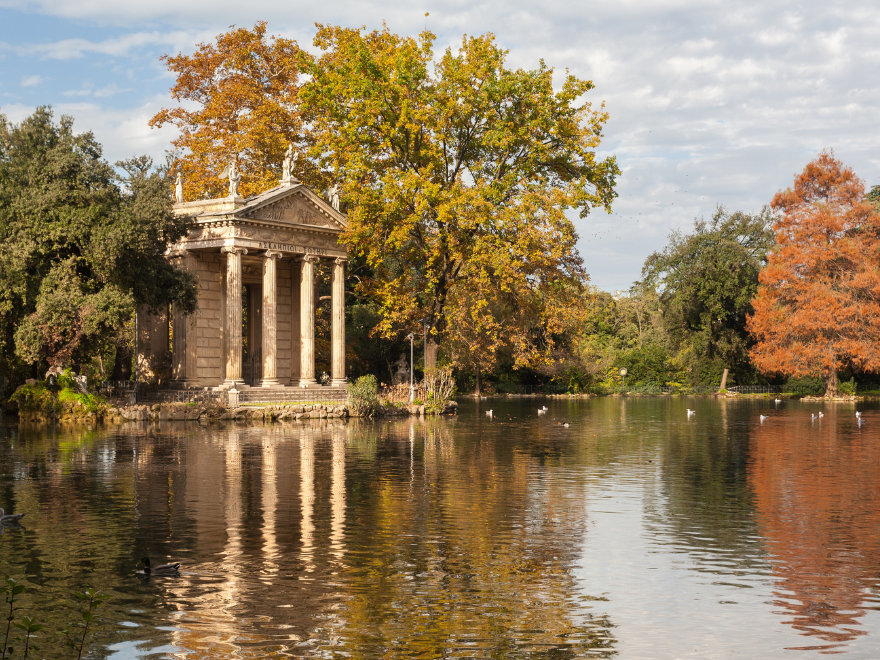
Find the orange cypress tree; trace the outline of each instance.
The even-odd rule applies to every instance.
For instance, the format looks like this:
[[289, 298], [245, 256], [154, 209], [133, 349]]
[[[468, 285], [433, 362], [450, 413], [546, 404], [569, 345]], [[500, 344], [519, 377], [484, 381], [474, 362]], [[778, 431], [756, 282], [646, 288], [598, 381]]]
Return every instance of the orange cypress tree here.
[[866, 198], [864, 182], [829, 151], [824, 151], [795, 178], [794, 188], [777, 193], [771, 205], [777, 216], [774, 229], [778, 246], [760, 275], [760, 284], [753, 305], [755, 312], [748, 320], [748, 328], [758, 342], [750, 352], [755, 365], [763, 373], [799, 376], [823, 374], [827, 397], [837, 394], [837, 371], [846, 367], [861, 371], [876, 371], [880, 366], [880, 213]]

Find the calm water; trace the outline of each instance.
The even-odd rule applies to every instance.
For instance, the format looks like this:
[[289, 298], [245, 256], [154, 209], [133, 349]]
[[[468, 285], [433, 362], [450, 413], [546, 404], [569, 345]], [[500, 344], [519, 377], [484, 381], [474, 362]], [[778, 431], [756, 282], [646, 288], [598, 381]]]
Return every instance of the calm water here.
[[[71, 592], [93, 585], [115, 596], [102, 607], [90, 657], [135, 658], [158, 657], [549, 658], [612, 657], [627, 658], [816, 657], [827, 652], [868, 659], [880, 655], [880, 410], [863, 403], [867, 425], [856, 426], [853, 405], [713, 401], [708, 399], [608, 398], [569, 402], [531, 399], [463, 402], [458, 419], [241, 426], [153, 425], [98, 431], [0, 426], [0, 506], [27, 514], [22, 527], [5, 527], [0, 535], [0, 573], [32, 575], [22, 607], [56, 631], [75, 618]], [[184, 562], [180, 577], [145, 577], [134, 572], [139, 557]], [[40, 657], [66, 654], [57, 637], [42, 636]], [[809, 414], [823, 409], [825, 417], [813, 423]]]

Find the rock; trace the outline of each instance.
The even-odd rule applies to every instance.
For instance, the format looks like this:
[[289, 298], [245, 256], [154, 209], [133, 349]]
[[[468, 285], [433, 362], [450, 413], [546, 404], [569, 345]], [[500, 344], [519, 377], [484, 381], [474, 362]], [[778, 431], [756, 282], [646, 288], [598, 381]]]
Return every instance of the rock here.
[[203, 407], [197, 406], [189, 406], [185, 411], [185, 420], [197, 420], [205, 411]]
[[187, 419], [187, 408], [185, 404], [162, 404], [158, 412], [158, 421], [183, 421]]

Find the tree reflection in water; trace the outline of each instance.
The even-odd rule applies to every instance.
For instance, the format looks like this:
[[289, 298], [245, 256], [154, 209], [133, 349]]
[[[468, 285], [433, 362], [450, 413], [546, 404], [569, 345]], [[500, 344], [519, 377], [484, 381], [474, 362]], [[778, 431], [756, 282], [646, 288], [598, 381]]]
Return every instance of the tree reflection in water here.
[[[112, 593], [93, 652], [102, 655], [121, 648], [129, 656], [179, 653], [198, 658], [350, 655], [357, 658], [456, 655], [515, 658], [608, 656], [614, 653], [609, 620], [586, 609], [571, 572], [585, 531], [584, 486], [576, 479], [552, 478], [553, 453], [502, 440], [504, 435], [455, 434], [455, 421], [432, 419], [391, 423], [326, 422], [293, 425], [206, 427], [174, 424], [95, 432], [0, 429], [17, 437], [1, 446], [3, 499], [33, 513], [27, 526], [3, 538], [0, 572], [30, 573], [38, 586], [25, 603], [51, 628], [60, 629], [72, 611], [63, 594], [90, 584]], [[141, 555], [183, 562], [180, 578], [136, 577], [132, 566]], [[51, 655], [51, 639], [42, 646]]]
[[874, 436], [857, 427], [852, 405], [825, 408], [825, 417], [818, 423], [810, 422], [809, 413], [770, 420], [753, 428], [749, 466], [749, 483], [754, 491], [759, 525], [774, 561], [776, 606], [790, 617], [784, 621], [807, 636], [832, 643], [804, 648], [830, 648], [867, 633], [860, 622], [868, 610], [878, 610], [877, 584], [880, 561], [880, 474], [880, 448]]

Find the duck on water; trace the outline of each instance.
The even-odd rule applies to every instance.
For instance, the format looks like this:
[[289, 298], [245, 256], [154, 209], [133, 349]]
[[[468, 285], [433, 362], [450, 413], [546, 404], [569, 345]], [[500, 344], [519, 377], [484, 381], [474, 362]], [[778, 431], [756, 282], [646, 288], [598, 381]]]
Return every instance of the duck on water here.
[[149, 557], [143, 557], [137, 565], [137, 568], [142, 569], [142, 572], [147, 575], [173, 575], [177, 573], [181, 563], [174, 563], [162, 564], [151, 568], [151, 563]]
[[0, 524], [11, 524], [18, 523], [19, 520], [24, 517], [25, 514], [5, 514], [4, 509], [0, 508]]

